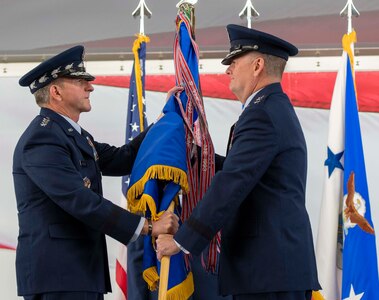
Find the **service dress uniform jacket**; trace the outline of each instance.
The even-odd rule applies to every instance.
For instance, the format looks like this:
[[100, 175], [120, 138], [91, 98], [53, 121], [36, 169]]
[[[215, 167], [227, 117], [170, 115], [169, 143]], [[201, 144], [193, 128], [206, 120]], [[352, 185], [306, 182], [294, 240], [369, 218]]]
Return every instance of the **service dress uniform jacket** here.
[[102, 175], [118, 176], [130, 173], [144, 133], [129, 144], [118, 148], [102, 143], [95, 142], [90, 134], [84, 131], [80, 134], [60, 115], [46, 108], [42, 108], [40, 114], [31, 123], [21, 137], [14, 151], [13, 173], [18, 212], [19, 232], [16, 256], [16, 267], [18, 291], [19, 295], [39, 294], [48, 292], [81, 291], [104, 293], [111, 291], [105, 235], [106, 234], [125, 244], [130, 241], [140, 221], [140, 217], [132, 214], [103, 198], [101, 179]]
[[318, 283], [311, 228], [305, 205], [305, 191], [307, 167], [307, 155], [306, 144], [300, 124], [288, 97], [283, 93], [280, 83], [275, 83], [261, 89], [244, 110], [235, 125], [231, 147], [223, 163], [222, 169], [216, 173], [206, 194], [193, 211], [191, 216], [181, 227], [174, 237], [178, 243], [193, 254], [198, 255], [220, 229], [222, 233], [219, 272], [219, 290], [221, 295], [228, 295], [315, 290], [321, 288]]

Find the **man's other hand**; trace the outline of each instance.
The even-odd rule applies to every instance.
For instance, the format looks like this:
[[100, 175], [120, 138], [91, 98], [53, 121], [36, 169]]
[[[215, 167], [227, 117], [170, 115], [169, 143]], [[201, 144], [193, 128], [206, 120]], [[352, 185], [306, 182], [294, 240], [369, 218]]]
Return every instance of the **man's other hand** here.
[[175, 242], [173, 238], [173, 235], [167, 234], [163, 234], [159, 235], [156, 241], [157, 249], [157, 257], [159, 261], [164, 256], [171, 256], [179, 252], [181, 250], [180, 249]]
[[179, 227], [179, 220], [178, 216], [173, 213], [174, 212], [165, 211], [159, 219], [159, 220], [151, 222], [153, 223], [152, 236], [157, 237], [158, 235], [167, 233], [170, 234], [175, 234], [177, 231]]

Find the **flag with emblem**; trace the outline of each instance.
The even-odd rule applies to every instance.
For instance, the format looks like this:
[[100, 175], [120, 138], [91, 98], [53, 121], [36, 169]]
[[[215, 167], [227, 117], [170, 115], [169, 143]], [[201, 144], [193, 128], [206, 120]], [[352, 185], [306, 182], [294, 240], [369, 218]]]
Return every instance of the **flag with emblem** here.
[[[128, 105], [127, 112], [126, 129], [125, 142], [128, 143], [147, 127], [147, 121], [145, 113], [146, 109], [145, 102], [145, 70], [146, 48], [146, 43], [150, 41], [147, 36], [139, 34], [133, 44], [134, 62], [130, 82]], [[116, 261], [116, 280], [118, 288], [117, 291], [117, 299], [120, 300], [127, 299], [127, 250], [125, 245], [120, 244], [119, 251]], [[122, 195], [121, 206], [127, 208], [126, 197], [129, 184], [129, 176], [122, 176]], [[133, 273], [139, 270], [129, 270]]]
[[338, 72], [332, 99], [329, 121], [329, 131], [327, 153], [327, 157], [325, 161], [325, 171], [324, 192], [320, 214], [316, 253], [319, 279], [322, 289], [318, 294], [314, 293], [314, 299], [379, 299], [379, 286], [375, 237], [371, 214], [362, 142], [354, 77], [354, 57], [352, 49], [353, 44], [356, 40], [356, 34], [354, 30], [349, 34], [345, 34], [342, 40], [343, 52], [340, 68]]

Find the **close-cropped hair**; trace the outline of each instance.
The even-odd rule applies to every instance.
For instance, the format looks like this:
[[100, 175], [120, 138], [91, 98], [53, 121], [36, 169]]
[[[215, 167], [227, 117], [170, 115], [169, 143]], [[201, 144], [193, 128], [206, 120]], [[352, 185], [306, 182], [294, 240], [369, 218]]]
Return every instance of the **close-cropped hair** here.
[[49, 104], [50, 96], [50, 89], [51, 85], [62, 85], [63, 83], [60, 78], [58, 78], [46, 86], [39, 89], [33, 94], [35, 98], [37, 105], [41, 107], [45, 106], [48, 102]]
[[262, 54], [265, 62], [266, 75], [282, 78], [282, 75], [284, 71], [286, 64], [287, 61], [285, 59], [275, 56], [267, 54]]

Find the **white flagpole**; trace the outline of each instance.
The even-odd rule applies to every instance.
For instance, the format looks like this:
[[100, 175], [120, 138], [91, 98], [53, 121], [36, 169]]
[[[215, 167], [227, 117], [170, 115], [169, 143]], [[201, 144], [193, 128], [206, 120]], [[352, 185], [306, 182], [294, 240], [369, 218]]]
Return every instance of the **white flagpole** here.
[[140, 33], [141, 35], [145, 35], [144, 24], [144, 17], [146, 16], [151, 19], [152, 13], [147, 6], [145, 2], [145, 0], [140, 0], [140, 1], [136, 9], [133, 11], [132, 16], [136, 18], [136, 17], [140, 16]]
[[259, 16], [259, 14], [252, 4], [251, 0], [247, 0], [245, 5], [241, 12], [240, 11], [239, 16], [242, 20], [245, 16], [246, 17], [248, 25], [247, 26], [248, 28], [252, 28], [252, 21], [253, 17], [258, 18]]
[[341, 10], [340, 15], [342, 16], [346, 16], [348, 20], [348, 24], [347, 31], [348, 34], [352, 32], [352, 16], [358, 17], [360, 14], [358, 10], [356, 8], [353, 3], [353, 0], [347, 0], [347, 2], [343, 9]]
[[[343, 17], [347, 17], [348, 21], [347, 29], [347, 33], [350, 34], [352, 31], [353, 30], [352, 25], [352, 16], [358, 17], [360, 14], [358, 10], [356, 8], [353, 3], [353, 0], [347, 0], [347, 2], [343, 9], [341, 10], [340, 15]], [[352, 50], [354, 54], [354, 44], [351, 45], [352, 49]]]

